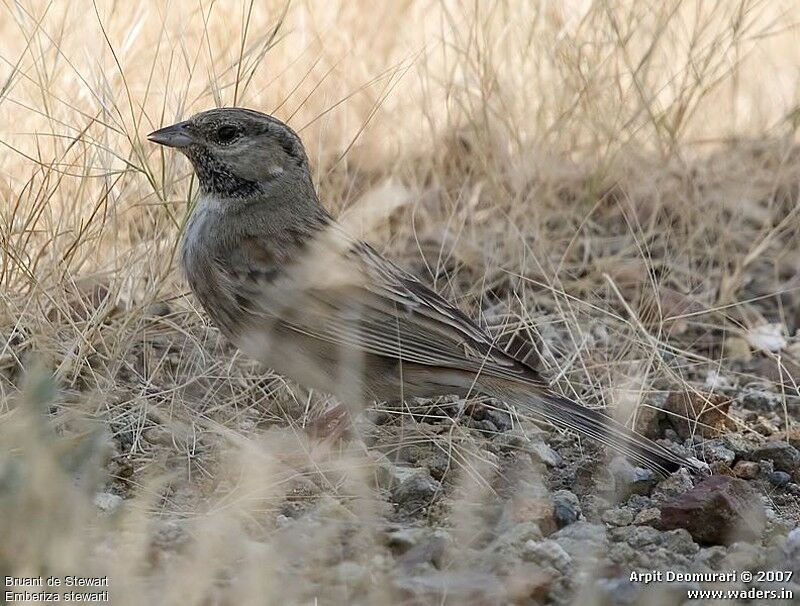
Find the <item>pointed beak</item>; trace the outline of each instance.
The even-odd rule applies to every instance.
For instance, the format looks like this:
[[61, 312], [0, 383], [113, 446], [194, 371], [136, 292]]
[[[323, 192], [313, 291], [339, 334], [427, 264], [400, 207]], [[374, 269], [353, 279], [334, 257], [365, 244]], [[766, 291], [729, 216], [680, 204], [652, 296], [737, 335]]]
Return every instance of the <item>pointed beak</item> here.
[[184, 121], [155, 131], [150, 133], [147, 137], [152, 142], [169, 147], [180, 148], [184, 148], [190, 145], [194, 140], [189, 130], [189, 121]]

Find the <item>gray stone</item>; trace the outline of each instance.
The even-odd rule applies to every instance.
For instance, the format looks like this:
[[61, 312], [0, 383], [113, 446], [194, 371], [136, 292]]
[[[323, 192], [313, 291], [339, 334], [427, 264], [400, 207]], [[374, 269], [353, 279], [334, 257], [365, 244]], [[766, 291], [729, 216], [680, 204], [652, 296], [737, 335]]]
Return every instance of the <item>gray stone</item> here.
[[699, 549], [686, 530], [662, 531], [649, 526], [626, 526], [609, 529], [610, 544], [605, 555], [614, 563], [628, 569], [636, 568], [645, 569], [687, 569]]
[[629, 525], [633, 522], [634, 516], [633, 510], [627, 507], [611, 508], [602, 514], [602, 521], [613, 526], [625, 526]]
[[445, 447], [433, 440], [419, 441], [409, 437], [409, 444], [402, 446], [399, 452], [399, 457], [405, 461], [413, 467], [420, 468], [426, 468], [429, 472], [431, 476], [438, 480], [441, 480], [449, 468], [452, 461]]
[[559, 530], [548, 538], [555, 541], [579, 564], [593, 562], [598, 555], [605, 551], [608, 540], [606, 528], [604, 524], [595, 524], [584, 521], [578, 521]]
[[504, 432], [510, 430], [513, 426], [509, 413], [503, 410], [489, 409], [486, 412], [487, 417], [497, 427], [500, 432]]
[[780, 403], [780, 397], [773, 392], [765, 390], [760, 390], [749, 387], [744, 389], [738, 394], [737, 398], [743, 408], [764, 412], [772, 410]]
[[737, 433], [729, 433], [721, 437], [724, 446], [733, 451], [737, 457], [744, 458], [749, 458], [749, 455], [757, 445], [756, 443], [748, 439]]
[[491, 444], [500, 452], [507, 452], [521, 449], [528, 443], [528, 439], [520, 429], [512, 429], [493, 437]]
[[669, 477], [659, 483], [653, 493], [654, 500], [658, 502], [670, 500], [692, 489], [693, 483], [691, 475], [685, 468], [681, 468], [678, 472], [674, 473]]
[[774, 471], [768, 475], [768, 480], [776, 486], [781, 487], [788, 485], [792, 477], [787, 473], [783, 471]]
[[441, 490], [441, 484], [431, 477], [427, 469], [418, 467], [408, 467], [394, 464], [386, 457], [382, 455], [374, 455], [375, 461], [375, 470], [378, 486], [391, 492], [393, 500], [404, 509], [423, 506], [429, 502], [436, 493]]
[[702, 446], [702, 452], [707, 462], [720, 462], [730, 466], [734, 461], [736, 457], [736, 453], [731, 449], [727, 447], [721, 439], [706, 440]]
[[487, 548], [489, 550], [498, 553], [511, 553], [516, 557], [521, 551], [526, 542], [532, 540], [537, 541], [543, 538], [542, 532], [538, 525], [534, 522], [528, 521], [508, 527], [506, 530], [497, 536]]
[[156, 525], [151, 541], [152, 545], [161, 549], [168, 550], [175, 550], [189, 543], [190, 538], [183, 525], [177, 520], [161, 520]]
[[656, 477], [652, 470], [642, 468], [633, 466], [627, 459], [618, 456], [613, 459], [610, 464], [610, 469], [615, 485], [615, 492], [619, 501], [624, 501], [633, 494], [646, 495], [651, 492], [657, 481]]
[[401, 507], [406, 508], [425, 506], [441, 489], [441, 484], [430, 476], [427, 470], [419, 468], [408, 468], [396, 467], [396, 477], [398, 481], [391, 489], [393, 498]]
[[563, 574], [567, 573], [572, 564], [572, 558], [562, 546], [556, 541], [549, 539], [539, 541], [529, 541], [525, 543], [522, 555], [524, 559], [538, 564], [543, 567], [548, 566], [553, 568]]
[[489, 436], [493, 436], [500, 433], [498, 429], [493, 422], [487, 419], [480, 420], [470, 419], [469, 424], [470, 427], [476, 429], [482, 433]]
[[442, 561], [446, 548], [452, 543], [452, 539], [448, 533], [440, 528], [431, 532], [427, 533], [410, 549], [398, 559], [398, 563], [406, 569], [410, 570], [430, 564], [437, 568], [442, 568]]
[[636, 514], [633, 523], [637, 525], [647, 525], [656, 527], [660, 525], [660, 515], [661, 513], [659, 509], [655, 507], [649, 507], [643, 509]]
[[664, 531], [648, 526], [627, 526], [610, 529], [609, 536], [612, 541], [624, 542], [635, 549], [642, 550], [652, 546], [662, 547], [671, 552], [685, 556], [693, 556], [698, 552], [699, 548], [688, 532], [683, 529]]
[[775, 469], [791, 473], [797, 470], [800, 465], [800, 451], [787, 442], [779, 441], [771, 441], [758, 446], [747, 458], [755, 461], [764, 460], [772, 461]]
[[553, 449], [542, 441], [536, 440], [528, 444], [528, 449], [533, 457], [537, 460], [543, 463], [549, 467], [560, 467], [563, 461], [561, 456]]
[[581, 507], [577, 496], [569, 490], [558, 490], [552, 494], [552, 499], [554, 506], [554, 514], [556, 522], [559, 528], [562, 528], [577, 521], [581, 514]]

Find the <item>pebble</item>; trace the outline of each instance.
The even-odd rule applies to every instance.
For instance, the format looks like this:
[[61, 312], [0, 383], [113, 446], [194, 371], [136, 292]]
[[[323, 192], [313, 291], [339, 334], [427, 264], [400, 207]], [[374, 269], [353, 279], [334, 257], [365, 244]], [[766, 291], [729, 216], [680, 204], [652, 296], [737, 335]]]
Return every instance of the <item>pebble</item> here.
[[155, 526], [155, 531], [152, 536], [151, 541], [154, 546], [163, 549], [177, 549], [188, 544], [191, 540], [182, 523], [177, 520], [161, 520]]
[[570, 491], [565, 489], [556, 491], [552, 495], [552, 499], [554, 506], [554, 514], [556, 522], [559, 528], [562, 528], [577, 521], [581, 515], [581, 509], [578, 497]]
[[680, 470], [659, 483], [653, 493], [653, 498], [658, 501], [668, 500], [686, 492], [692, 489], [693, 485], [691, 474], [685, 468], [681, 468]]
[[743, 479], [755, 479], [758, 475], [760, 471], [760, 467], [757, 462], [740, 460], [733, 466], [733, 471], [736, 476]]
[[396, 465], [383, 455], [374, 455], [376, 480], [379, 487], [390, 491], [394, 502], [404, 509], [425, 506], [441, 489], [441, 483], [434, 479], [426, 468]]
[[735, 453], [737, 457], [745, 458], [751, 453], [756, 444], [750, 440], [737, 433], [730, 433], [722, 436], [722, 441], [724, 445]]
[[606, 555], [612, 561], [627, 568], [662, 569], [683, 570], [688, 568], [699, 550], [698, 546], [686, 530], [680, 529], [665, 532], [649, 526], [626, 526], [609, 529], [610, 542]]
[[452, 544], [453, 540], [449, 533], [442, 529], [437, 529], [432, 532], [428, 531], [419, 539], [418, 543], [413, 546], [398, 559], [398, 563], [405, 569], [410, 570], [431, 565], [437, 568], [442, 568], [444, 554], [449, 544]]
[[751, 485], [741, 479], [718, 475], [704, 479], [692, 489], [676, 497], [661, 507], [661, 526], [666, 529], [686, 529], [697, 542], [708, 544], [728, 544], [735, 540], [752, 540], [759, 536], [765, 524], [765, 517], [759, 494]]
[[430, 476], [426, 469], [414, 468], [409, 469], [398, 467], [396, 468], [403, 471], [397, 476], [399, 481], [392, 488], [392, 495], [394, 499], [399, 505], [409, 507], [420, 506], [425, 504], [431, 500], [435, 494], [441, 490], [441, 484]]
[[736, 453], [725, 445], [722, 440], [715, 439], [705, 441], [702, 446], [702, 452], [706, 460], [710, 462], [721, 462], [727, 465], [732, 465], [736, 457]]
[[523, 545], [529, 540], [539, 540], [543, 538], [543, 534], [538, 525], [534, 522], [528, 521], [506, 527], [492, 543], [492, 548], [496, 551], [504, 551], [517, 549]]
[[554, 540], [545, 539], [547, 540], [535, 541], [531, 540], [525, 543], [522, 555], [525, 560], [534, 562], [542, 566], [550, 566], [563, 574], [567, 573], [572, 563], [572, 558], [562, 546]]
[[537, 440], [528, 445], [528, 449], [534, 458], [549, 467], [557, 467], [561, 466], [563, 461], [561, 456], [552, 448], [543, 442], [538, 440]]
[[588, 562], [593, 560], [597, 553], [604, 550], [608, 542], [606, 526], [602, 524], [597, 524], [584, 521], [579, 521], [559, 530], [549, 538], [558, 542], [573, 559], [580, 562]]
[[769, 460], [773, 462], [775, 469], [791, 473], [800, 467], [800, 451], [787, 442], [781, 441], [773, 441], [760, 445], [752, 452], [748, 458], [755, 461], [764, 460]]
[[699, 551], [699, 547], [692, 539], [690, 533], [683, 529], [677, 529], [665, 531], [648, 526], [627, 526], [612, 529], [608, 532], [611, 540], [624, 542], [638, 550], [642, 550], [650, 546], [662, 547], [670, 552], [683, 556], [694, 556]]
[[612, 526], [626, 526], [631, 524], [634, 519], [634, 513], [629, 507], [621, 507], [610, 509], [604, 512], [601, 517], [602, 521]]
[[494, 424], [498, 431], [505, 432], [509, 430], [513, 427], [510, 415], [506, 411], [494, 409], [487, 409], [485, 413], [486, 417]]
[[772, 410], [777, 406], [780, 401], [780, 397], [776, 394], [769, 391], [749, 387], [744, 389], [737, 395], [737, 399], [741, 404], [741, 408], [751, 409], [763, 412]]
[[615, 492], [618, 500], [622, 501], [626, 500], [632, 495], [649, 495], [657, 481], [656, 477], [653, 471], [651, 470], [633, 466], [626, 458], [618, 456], [611, 460], [609, 467], [614, 481]]
[[650, 507], [641, 510], [636, 515], [633, 522], [636, 525], [659, 526], [661, 513], [657, 507]]
[[787, 473], [783, 471], [774, 471], [768, 475], [768, 480], [773, 484], [780, 487], [786, 486], [791, 480], [791, 476]]

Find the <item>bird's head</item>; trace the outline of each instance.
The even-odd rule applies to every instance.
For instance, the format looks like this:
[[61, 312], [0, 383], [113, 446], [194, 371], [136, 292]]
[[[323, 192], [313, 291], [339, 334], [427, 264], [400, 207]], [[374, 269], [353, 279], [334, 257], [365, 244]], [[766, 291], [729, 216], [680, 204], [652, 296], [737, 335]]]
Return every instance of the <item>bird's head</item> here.
[[285, 192], [287, 188], [310, 185], [308, 160], [300, 139], [292, 129], [276, 118], [256, 111], [240, 108], [219, 108], [199, 113], [187, 120], [155, 131], [147, 135], [150, 141], [177, 149], [186, 155], [194, 166], [202, 192], [228, 198], [241, 198]]

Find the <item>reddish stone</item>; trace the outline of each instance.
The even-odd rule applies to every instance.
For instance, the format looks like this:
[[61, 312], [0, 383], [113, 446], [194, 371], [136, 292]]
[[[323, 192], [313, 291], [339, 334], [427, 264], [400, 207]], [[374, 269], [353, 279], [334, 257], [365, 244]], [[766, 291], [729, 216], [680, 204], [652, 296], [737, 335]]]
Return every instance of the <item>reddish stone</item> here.
[[758, 475], [760, 471], [760, 465], [756, 462], [740, 460], [736, 463], [733, 469], [734, 474], [738, 477], [744, 479], [755, 479]]
[[685, 528], [697, 542], [708, 544], [729, 544], [736, 541], [752, 540], [760, 535], [765, 523], [765, 514], [759, 493], [743, 480], [726, 476], [712, 476], [702, 481], [692, 489], [679, 495], [675, 499], [661, 507], [661, 527], [668, 530]]

